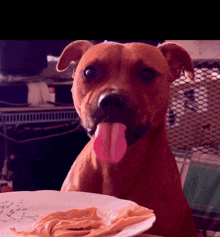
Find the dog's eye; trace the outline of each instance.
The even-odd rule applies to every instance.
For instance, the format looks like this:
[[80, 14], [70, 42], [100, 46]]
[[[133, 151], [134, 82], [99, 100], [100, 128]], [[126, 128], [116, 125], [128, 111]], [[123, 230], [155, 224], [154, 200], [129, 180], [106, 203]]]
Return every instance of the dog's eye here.
[[155, 77], [155, 74], [153, 70], [148, 68], [143, 69], [139, 70], [139, 77], [144, 83], [148, 83], [152, 81]]
[[89, 67], [86, 67], [83, 73], [85, 78], [87, 81], [91, 81], [95, 79], [96, 79], [97, 75], [97, 71], [95, 67], [91, 66], [87, 66]]

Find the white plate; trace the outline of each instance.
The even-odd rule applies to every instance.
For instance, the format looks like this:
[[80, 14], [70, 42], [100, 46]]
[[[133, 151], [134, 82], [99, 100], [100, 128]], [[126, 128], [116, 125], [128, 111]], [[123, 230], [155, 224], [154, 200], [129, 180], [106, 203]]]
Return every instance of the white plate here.
[[[110, 212], [114, 210], [119, 210], [124, 207], [135, 203], [127, 200], [118, 199], [114, 197], [110, 196], [97, 194], [82, 192], [63, 192], [46, 190], [44, 191], [34, 191], [32, 192], [28, 191], [4, 193], [0, 193], [0, 237], [17, 237], [21, 236], [14, 233], [9, 229], [14, 226], [18, 231], [23, 230], [27, 230], [39, 219], [41, 215], [45, 215], [57, 211], [63, 211], [74, 208], [84, 209], [93, 206], [105, 212]], [[152, 226], [156, 219], [157, 218], [153, 217], [149, 219], [127, 227], [123, 229], [120, 233], [113, 236], [118, 237], [129, 237], [134, 236], [143, 232], [147, 230]]]

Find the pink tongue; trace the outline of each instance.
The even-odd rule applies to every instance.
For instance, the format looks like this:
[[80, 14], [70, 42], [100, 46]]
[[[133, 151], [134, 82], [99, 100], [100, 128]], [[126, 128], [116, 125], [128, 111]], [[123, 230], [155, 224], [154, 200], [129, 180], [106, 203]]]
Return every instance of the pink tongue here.
[[95, 134], [94, 149], [98, 159], [106, 163], [118, 163], [123, 157], [127, 149], [127, 145], [125, 135], [126, 126], [124, 124], [118, 123], [103, 123], [105, 122], [98, 124]]

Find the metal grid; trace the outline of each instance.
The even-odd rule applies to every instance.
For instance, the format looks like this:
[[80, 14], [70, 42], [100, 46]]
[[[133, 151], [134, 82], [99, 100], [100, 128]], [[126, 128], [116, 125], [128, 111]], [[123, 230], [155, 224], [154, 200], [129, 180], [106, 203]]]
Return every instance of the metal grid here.
[[19, 112], [18, 111], [14, 112], [0, 112], [0, 126], [3, 125], [28, 124], [33, 123], [38, 123], [57, 122], [72, 121], [76, 121], [78, 117], [77, 113], [74, 109], [70, 110], [65, 110], [65, 107], [63, 110], [57, 111], [43, 111], [27, 112], [23, 111]]
[[220, 154], [220, 87], [220, 61], [194, 61], [195, 80], [191, 81], [183, 75], [171, 85], [171, 91], [172, 93], [170, 105], [167, 115], [167, 122], [169, 142], [172, 149], [178, 149], [196, 151], [200, 151], [204, 153], [215, 154]]
[[[73, 122], [78, 120], [78, 116], [73, 106], [69, 106], [71, 107], [65, 107], [43, 108], [6, 108], [0, 109], [0, 129], [2, 126], [2, 129], [3, 133], [1, 134], [3, 137], [2, 147], [3, 149], [3, 154], [2, 158], [0, 155], [0, 172], [2, 167], [3, 163], [4, 160], [8, 160], [9, 158], [8, 145], [8, 140], [12, 140], [16, 141], [14, 139], [7, 136], [7, 128], [11, 126], [11, 125], [24, 124], [37, 124], [41, 123], [60, 122], [64, 122], [71, 121]], [[49, 136], [51, 137], [59, 135], [57, 134], [54, 134]], [[35, 138], [31, 139], [27, 140], [29, 141], [32, 140], [32, 142]], [[25, 142], [27, 141], [26, 139]], [[1, 147], [1, 142], [0, 145]]]

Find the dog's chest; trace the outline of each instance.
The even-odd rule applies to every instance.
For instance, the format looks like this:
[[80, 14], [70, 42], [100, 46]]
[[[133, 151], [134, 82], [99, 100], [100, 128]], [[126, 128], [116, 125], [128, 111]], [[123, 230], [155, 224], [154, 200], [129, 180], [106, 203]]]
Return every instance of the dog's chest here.
[[128, 167], [127, 173], [124, 169], [123, 172], [119, 167], [115, 166], [110, 168], [105, 169], [105, 167], [102, 172], [103, 177], [102, 188], [102, 193], [108, 195], [114, 196], [118, 198], [128, 199], [128, 195], [135, 189], [135, 185], [136, 181], [137, 178], [135, 173], [131, 173], [129, 168]]

